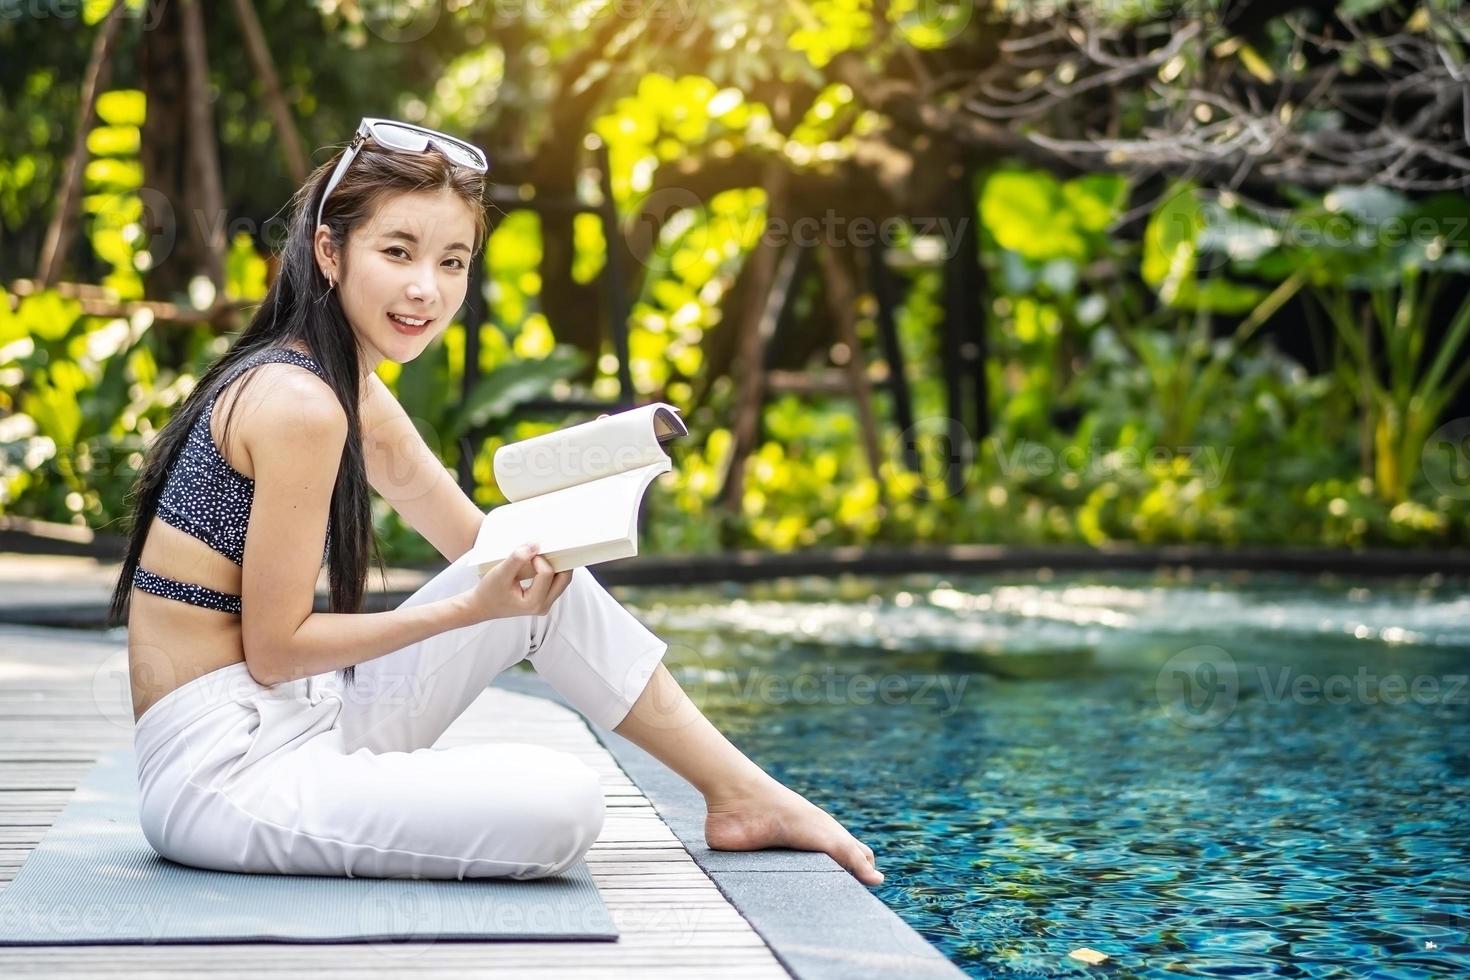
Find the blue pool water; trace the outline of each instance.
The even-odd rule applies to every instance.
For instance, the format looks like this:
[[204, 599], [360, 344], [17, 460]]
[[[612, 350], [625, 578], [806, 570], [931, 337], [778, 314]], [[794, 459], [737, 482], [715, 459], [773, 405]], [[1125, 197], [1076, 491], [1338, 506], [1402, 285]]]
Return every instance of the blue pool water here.
[[[974, 977], [1102, 972], [1125, 976], [1470, 976], [1470, 589], [1463, 583], [1346, 584], [1259, 576], [1169, 578], [1119, 575], [803, 582], [687, 591], [621, 589], [631, 608], [672, 646], [666, 662], [718, 726], [769, 772], [828, 810], [876, 851], [887, 880], [874, 893]], [[1083, 946], [1109, 955], [1106, 965], [1091, 968], [1066, 955]]]

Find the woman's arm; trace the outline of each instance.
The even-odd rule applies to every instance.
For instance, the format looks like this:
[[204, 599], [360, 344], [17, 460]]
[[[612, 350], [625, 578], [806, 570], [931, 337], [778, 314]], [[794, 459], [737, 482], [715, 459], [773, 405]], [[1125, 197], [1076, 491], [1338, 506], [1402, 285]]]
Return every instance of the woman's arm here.
[[463, 555], [473, 544], [485, 515], [463, 491], [453, 476], [426, 443], [394, 395], [375, 373], [364, 380], [361, 409], [365, 465], [370, 486], [398, 513], [401, 518], [451, 562]]
[[242, 638], [247, 666], [255, 681], [267, 685], [339, 669], [373, 659], [420, 640], [476, 621], [459, 597], [376, 613], [317, 613], [312, 610], [332, 495], [347, 430], [347, 416], [329, 389], [318, 380], [287, 368], [264, 384], [252, 387], [249, 404], [240, 406], [242, 439], [254, 467], [255, 489], [245, 547], [242, 582]]

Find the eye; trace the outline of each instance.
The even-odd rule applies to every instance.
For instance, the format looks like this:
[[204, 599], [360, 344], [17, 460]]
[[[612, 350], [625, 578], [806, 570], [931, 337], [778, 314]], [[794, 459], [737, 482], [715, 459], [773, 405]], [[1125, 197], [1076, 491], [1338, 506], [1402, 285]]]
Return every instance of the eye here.
[[384, 250], [385, 254], [401, 253], [401, 257], [405, 258], [409, 257], [407, 251], [401, 246], [394, 245]]
[[465, 266], [462, 260], [456, 257], [452, 257], [446, 261], [457, 263], [453, 268], [457, 270], [463, 270]]

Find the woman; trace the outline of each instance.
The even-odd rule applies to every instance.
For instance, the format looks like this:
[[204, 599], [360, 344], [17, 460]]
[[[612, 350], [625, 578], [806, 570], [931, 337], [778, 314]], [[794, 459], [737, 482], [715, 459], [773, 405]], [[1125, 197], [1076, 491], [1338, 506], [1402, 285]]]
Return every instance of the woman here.
[[[530, 744], [490, 744], [433, 750], [434, 741], [498, 673], [524, 658], [586, 717], [631, 739], [693, 784], [706, 797], [708, 845], [725, 851], [779, 847], [825, 851], [867, 885], [881, 882], [872, 853], [830, 816], [766, 774], [711, 726], [661, 663], [667, 646], [617, 603], [584, 568], [553, 574], [547, 560], [526, 547], [482, 579], [456, 560], [471, 547], [484, 515], [432, 453], [374, 370], [382, 361], [411, 362], [446, 329], [466, 295], [468, 268], [485, 242], [484, 157], [479, 149], [445, 134], [384, 120], [364, 120], [349, 148], [314, 173], [296, 195], [279, 275], [240, 338], [206, 373], [151, 446], [137, 485], [130, 544], [111, 604], [113, 622], [127, 621], [142, 825], [149, 843], [164, 857], [195, 866], [245, 872], [392, 877], [535, 877], [558, 873], [578, 861], [600, 833], [605, 811], [598, 776], [575, 756]], [[359, 613], [372, 536], [369, 486], [452, 563], [394, 611]], [[312, 611], [320, 556], [328, 567], [332, 612]]]

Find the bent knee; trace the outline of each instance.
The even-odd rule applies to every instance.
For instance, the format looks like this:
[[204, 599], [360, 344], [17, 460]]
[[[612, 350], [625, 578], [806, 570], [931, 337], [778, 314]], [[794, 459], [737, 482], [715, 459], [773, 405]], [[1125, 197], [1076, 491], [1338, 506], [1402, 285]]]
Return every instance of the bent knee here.
[[539, 832], [544, 848], [545, 859], [541, 868], [522, 877], [539, 877], [559, 874], [581, 860], [600, 835], [605, 822], [606, 806], [600, 779], [594, 769], [572, 756], [565, 754], [566, 761], [558, 773], [557, 783], [559, 790], [539, 817]]

